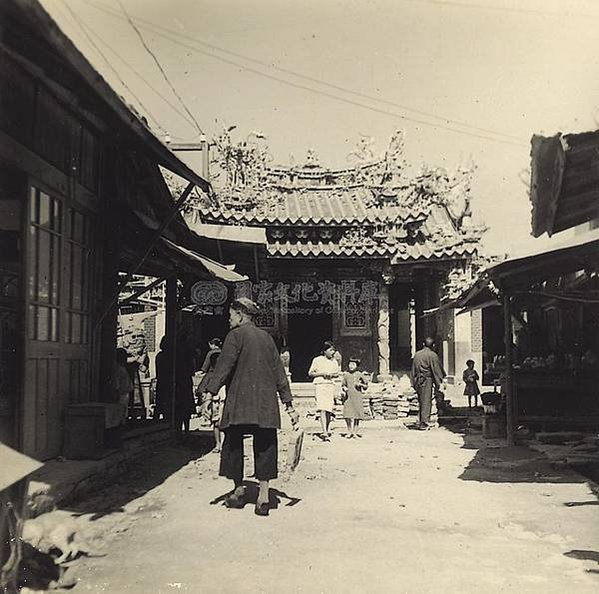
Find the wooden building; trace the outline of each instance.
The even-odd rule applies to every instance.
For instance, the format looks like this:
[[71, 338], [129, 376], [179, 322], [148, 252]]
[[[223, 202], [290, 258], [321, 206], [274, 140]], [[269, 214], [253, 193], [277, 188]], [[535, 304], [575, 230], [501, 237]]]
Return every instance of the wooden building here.
[[598, 157], [599, 145], [599, 132], [594, 131], [577, 134], [558, 134], [551, 137], [533, 136], [531, 143], [532, 167], [531, 192], [530, 196], [532, 207], [532, 233], [535, 238], [546, 233], [550, 236], [560, 231], [591, 223], [595, 228], [599, 219], [599, 161]]
[[[65, 408], [73, 403], [115, 401], [113, 385], [116, 341], [116, 306], [124, 275], [138, 273], [167, 280], [167, 321], [174, 341], [179, 280], [220, 277], [227, 282], [244, 278], [188, 248], [198, 248], [203, 241], [190, 231], [179, 211], [193, 187], [210, 194], [210, 186], [163, 145], [140, 116], [124, 103], [62, 32], [36, 0], [6, 0], [0, 7], [0, 440], [42, 460], [60, 455], [65, 432]], [[158, 166], [169, 169], [190, 183], [175, 205]]]
[[403, 160], [403, 138], [400, 132], [393, 135], [388, 150], [378, 159], [362, 145], [351, 168], [331, 169], [321, 166], [312, 150], [304, 166], [273, 167], [265, 163], [264, 154], [253, 146], [246, 157], [238, 160], [248, 143], [233, 148], [226, 132], [217, 142], [216, 165], [221, 168], [222, 177], [212, 180], [219, 192], [219, 207], [201, 206], [196, 217], [204, 223], [266, 228], [267, 250], [257, 251], [254, 263], [240, 269], [251, 278], [251, 283], [238, 285], [237, 290], [251, 296], [263, 307], [258, 323], [272, 333], [279, 345], [290, 348], [292, 380], [306, 382], [309, 363], [318, 352], [324, 339], [333, 339], [344, 359], [352, 355], [361, 358], [363, 368], [383, 376], [409, 368], [414, 350], [427, 333], [435, 335], [450, 374], [472, 354], [471, 327], [455, 328], [453, 312], [423, 317], [424, 311], [438, 305], [449, 275], [457, 271], [466, 274], [480, 250], [481, 228], [471, 224], [468, 172], [452, 176], [437, 168], [410, 175]]
[[534, 136], [532, 140], [531, 178], [532, 234], [536, 236], [574, 229], [575, 233], [562, 240], [557, 239], [552, 247], [509, 259], [485, 269], [476, 282], [453, 305], [469, 310], [482, 308], [494, 324], [493, 335], [482, 338], [495, 351], [490, 353], [489, 366], [497, 375], [501, 374], [506, 397], [507, 439], [513, 442], [518, 425], [534, 429], [589, 429], [596, 431], [599, 426], [599, 246], [597, 181], [599, 177], [599, 132], [548, 137]]

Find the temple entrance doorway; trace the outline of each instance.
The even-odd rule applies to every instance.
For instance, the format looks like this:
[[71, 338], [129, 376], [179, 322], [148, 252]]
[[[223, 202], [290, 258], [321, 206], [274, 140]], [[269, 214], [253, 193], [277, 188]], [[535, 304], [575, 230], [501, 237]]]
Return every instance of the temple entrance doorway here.
[[390, 287], [390, 315], [389, 319], [390, 323], [389, 333], [390, 337], [390, 370], [394, 372], [405, 372], [411, 369], [411, 362], [413, 354], [415, 326], [413, 297], [414, 293], [412, 285], [406, 284], [395, 284]]
[[304, 382], [309, 381], [308, 372], [312, 359], [320, 353], [324, 340], [332, 340], [333, 328], [333, 315], [316, 302], [299, 302], [288, 307], [288, 345], [290, 352], [290, 369], [293, 382]]

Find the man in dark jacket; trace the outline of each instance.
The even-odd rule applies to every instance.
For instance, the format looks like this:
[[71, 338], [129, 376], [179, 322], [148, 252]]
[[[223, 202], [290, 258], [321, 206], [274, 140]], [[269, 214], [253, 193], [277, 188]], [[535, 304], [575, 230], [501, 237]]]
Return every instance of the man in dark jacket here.
[[224, 384], [227, 390], [220, 426], [225, 435], [222, 448], [219, 474], [233, 480], [236, 488], [225, 500], [225, 506], [241, 509], [246, 503], [243, 482], [243, 436], [249, 434], [253, 436], [255, 475], [259, 482], [260, 488], [255, 510], [257, 515], [268, 515], [269, 481], [277, 477], [278, 467], [277, 430], [281, 425], [277, 394], [285, 405], [294, 426], [300, 418], [293, 408], [290, 386], [278, 352], [272, 337], [265, 331], [255, 326], [254, 319], [258, 311], [256, 304], [247, 298], [239, 298], [232, 303], [230, 309], [230, 331], [226, 337], [213, 374], [206, 386], [206, 392], [215, 395]]
[[412, 366], [412, 379], [414, 387], [418, 395], [420, 406], [420, 418], [419, 429], [424, 430], [429, 428], [430, 417], [432, 405], [433, 389], [439, 390], [442, 382], [445, 377], [445, 373], [440, 362], [438, 355], [433, 351], [434, 343], [434, 339], [428, 336], [425, 340], [423, 348], [415, 353]]

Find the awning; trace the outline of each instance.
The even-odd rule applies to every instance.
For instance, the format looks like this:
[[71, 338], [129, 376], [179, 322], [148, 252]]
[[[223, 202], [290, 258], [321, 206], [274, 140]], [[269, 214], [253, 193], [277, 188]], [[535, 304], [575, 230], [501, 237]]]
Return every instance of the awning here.
[[163, 237], [161, 239], [163, 243], [169, 249], [181, 256], [183, 256], [196, 265], [201, 267], [209, 272], [213, 277], [226, 282], [242, 282], [248, 280], [248, 277], [234, 272], [235, 265], [223, 265], [184, 247], [176, 244]]
[[490, 289], [487, 283], [477, 283], [457, 298], [442, 304], [437, 307], [425, 310], [421, 317], [425, 318], [448, 310], [459, 309], [458, 315], [470, 312], [488, 307], [501, 305], [499, 299]]
[[252, 244], [257, 245], [266, 245], [267, 241], [266, 236], [266, 230], [261, 227], [238, 226], [200, 223], [188, 223], [188, 226], [200, 236], [205, 238], [231, 242]]
[[445, 309], [461, 309], [463, 313], [491, 306], [499, 305], [499, 299], [491, 284], [504, 291], [513, 292], [526, 291], [529, 287], [546, 280], [581, 270], [588, 265], [599, 266], [599, 229], [572, 238], [551, 248], [511, 258], [487, 268], [481, 272], [477, 281], [457, 298], [435, 310], [430, 310], [425, 313], [429, 315]]
[[502, 288], [509, 287], [529, 286], [545, 279], [549, 279], [582, 269], [589, 265], [597, 265], [599, 261], [599, 228], [580, 235], [576, 235], [566, 241], [558, 243], [554, 247], [507, 259], [486, 269], [484, 273], [492, 280], [498, 281]]
[[0, 443], [0, 458], [2, 461], [2, 471], [0, 474], [0, 492], [26, 477], [43, 466], [43, 463], [33, 459], [11, 448], [4, 444]]

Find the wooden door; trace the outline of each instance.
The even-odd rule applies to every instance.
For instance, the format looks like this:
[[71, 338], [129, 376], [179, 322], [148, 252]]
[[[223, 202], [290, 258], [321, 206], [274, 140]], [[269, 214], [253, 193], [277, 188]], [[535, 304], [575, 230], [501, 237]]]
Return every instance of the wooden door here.
[[64, 433], [64, 411], [68, 403], [89, 400], [89, 384], [91, 355], [90, 340], [90, 313], [93, 263], [91, 259], [93, 237], [89, 214], [67, 203], [60, 195], [44, 191], [35, 185], [31, 185], [29, 193], [29, 216], [26, 246], [27, 254], [27, 292], [25, 376], [24, 380], [23, 449], [26, 453], [39, 459], [48, 459], [60, 455]]

